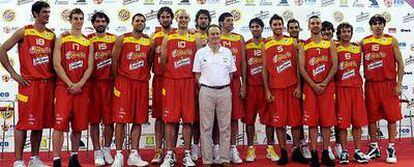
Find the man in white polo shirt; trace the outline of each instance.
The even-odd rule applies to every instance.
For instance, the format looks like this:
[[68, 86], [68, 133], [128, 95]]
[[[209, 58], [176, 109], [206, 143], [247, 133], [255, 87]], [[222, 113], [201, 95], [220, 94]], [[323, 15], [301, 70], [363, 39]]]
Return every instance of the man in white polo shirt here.
[[230, 133], [230, 124], [232, 107], [231, 105], [231, 92], [229, 86], [232, 73], [237, 70], [234, 59], [231, 52], [228, 48], [222, 47], [220, 43], [220, 36], [221, 34], [219, 26], [215, 25], [211, 25], [207, 30], [207, 35], [210, 42], [203, 48], [198, 50], [195, 56], [193, 68], [193, 72], [195, 72], [197, 83], [200, 89], [199, 94], [200, 122], [201, 140], [201, 145], [206, 147], [202, 147], [203, 163], [206, 166], [210, 166], [213, 162], [213, 151], [212, 147], [207, 147], [213, 144], [212, 137], [212, 133], [215, 115], [217, 113], [217, 119], [220, 135], [220, 162], [225, 166], [229, 166]]

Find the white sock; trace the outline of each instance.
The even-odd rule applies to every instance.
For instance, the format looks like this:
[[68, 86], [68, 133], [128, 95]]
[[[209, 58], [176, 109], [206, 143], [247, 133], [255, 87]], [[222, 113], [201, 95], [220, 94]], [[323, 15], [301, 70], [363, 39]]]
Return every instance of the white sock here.
[[190, 154], [192, 152], [189, 150], [185, 150], [185, 154]]
[[247, 147], [249, 148], [254, 148], [253, 144], [252, 146]]
[[220, 148], [219, 144], [214, 145], [215, 148], [218, 149]]
[[76, 155], [79, 153], [77, 152], [71, 152], [70, 154], [71, 156]]
[[53, 157], [53, 160], [59, 160], [61, 158], [59, 157]]
[[117, 155], [118, 154], [122, 154], [122, 150], [116, 150]]
[[394, 147], [395, 144], [394, 143], [390, 143], [389, 142], [388, 147]]

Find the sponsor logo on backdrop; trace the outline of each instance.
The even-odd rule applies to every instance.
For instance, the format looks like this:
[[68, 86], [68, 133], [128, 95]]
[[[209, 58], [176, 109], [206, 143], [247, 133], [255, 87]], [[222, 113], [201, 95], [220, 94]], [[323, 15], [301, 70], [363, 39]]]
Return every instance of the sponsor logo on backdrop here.
[[348, 0], [340, 0], [339, 8], [340, 7], [349, 7], [348, 2]]
[[119, 26], [115, 28], [115, 31], [119, 33], [123, 33], [127, 31], [127, 28], [124, 26]]
[[370, 7], [378, 8], [379, 6], [378, 1], [376, 0], [369, 0], [370, 3], [369, 6]]
[[58, 5], [69, 5], [69, 1], [67, 0], [55, 0], [55, 3], [53, 4]]
[[133, 4], [131, 3], [139, 2], [139, 0], [123, 0], [123, 5], [124, 5]]
[[294, 4], [297, 6], [301, 6], [303, 4], [303, 0], [294, 0]]
[[216, 15], [216, 10], [210, 10], [209, 12], [211, 16], [211, 18], [216, 18], [217, 14]]
[[64, 9], [61, 13], [61, 18], [63, 21], [68, 22], [69, 20], [70, 11], [72, 10], [69, 9]]
[[160, 0], [159, 5], [172, 5], [173, 3], [173, 1], [171, 0]]
[[412, 13], [408, 13], [407, 15], [403, 16], [403, 23], [407, 23], [413, 21], [414, 19], [414, 14]]
[[0, 4], [4, 3], [8, 3], [12, 0], [0, 0]]
[[390, 22], [391, 20], [391, 14], [388, 12], [383, 12], [382, 14], [386, 20], [386, 22]]
[[284, 20], [289, 20], [293, 18], [293, 12], [289, 10], [287, 10], [283, 12], [282, 16]]
[[60, 28], [60, 32], [70, 31], [70, 28]]
[[410, 50], [414, 52], [414, 44], [411, 44], [410, 46]]
[[279, 6], [289, 6], [288, 0], [280, 0], [278, 4], [276, 5]]
[[131, 16], [131, 14], [129, 10], [127, 9], [121, 9], [118, 13], [118, 18], [120, 21], [124, 21], [124, 22], [128, 20], [129, 20], [129, 19]]
[[4, 21], [9, 22], [10, 22], [14, 21], [16, 16], [16, 12], [12, 9], [8, 9], [4, 11], [2, 16]]
[[414, 63], [414, 56], [410, 55], [409, 57], [405, 59], [405, 64], [406, 66], [410, 65]]
[[247, 26], [244, 26], [240, 27], [240, 32], [244, 32], [245, 33], [250, 31], [249, 27]]
[[369, 12], [361, 12], [361, 14], [357, 15], [356, 18], [356, 22], [359, 22], [364, 21], [369, 19]]
[[272, 6], [272, 0], [261, 0], [260, 3], [260, 5], [265, 6]]
[[413, 72], [409, 71], [411, 72], [404, 72], [404, 75], [413, 75]]
[[76, 2], [72, 4], [75, 5], [87, 5], [87, 4], [86, 0], [76, 0]]
[[17, 5], [21, 5], [33, 2], [33, 0], [17, 0]]
[[157, 11], [151, 10], [150, 12], [145, 14], [146, 19], [148, 20], [152, 20], [157, 18], [157, 14], [158, 10]]
[[255, 6], [256, 4], [255, 5], [255, 0], [245, 0], [245, 6]]
[[411, 29], [400, 29], [400, 32], [411, 32]]
[[316, 5], [316, 0], [304, 0], [304, 4], [307, 5]]
[[6, 98], [10, 97], [10, 92], [0, 92], [0, 98]]
[[405, 4], [404, 0], [394, 0], [394, 4], [393, 2], [394, 7], [399, 7], [404, 5]]
[[397, 31], [397, 29], [393, 27], [392, 28], [388, 28], [388, 33], [396, 33]]
[[191, 5], [190, 1], [188, 0], [182, 0], [177, 4], [180, 5]]
[[271, 17], [268, 15], [270, 15], [269, 11], [262, 11], [261, 9], [260, 13], [255, 14], [254, 16], [258, 18], [263, 19], [261, 20]]
[[5, 82], [9, 82], [11, 78], [9, 75], [3, 75], [2, 77], [2, 81]]
[[335, 4], [335, 0], [321, 0], [321, 6], [324, 7]]
[[339, 11], [335, 11], [333, 15], [335, 21], [338, 22], [342, 22], [344, 18], [344, 17], [343, 13]]
[[407, 45], [406, 42], [399, 42], [398, 44], [401, 49], [405, 49]]
[[355, 30], [355, 32], [360, 33], [366, 32], [364, 31], [366, 30], [362, 27], [356, 27]]
[[241, 10], [235, 9], [229, 12], [233, 15], [233, 18], [234, 22], [237, 22], [241, 20], [242, 15], [240, 11]]
[[4, 27], [3, 28], [3, 32], [7, 34], [8, 34], [15, 31], [19, 29], [19, 27], [12, 27], [6, 26]]
[[155, 5], [154, 0], [145, 0], [144, 3], [144, 5], [154, 5], [154, 3]]
[[308, 19], [313, 16], [320, 16], [321, 15], [320, 11], [312, 11], [311, 13], [307, 15], [307, 17]]
[[366, 6], [359, 1], [361, 0], [354, 0], [353, 5], [351, 6], [356, 7], [364, 7]]
[[84, 29], [85, 34], [91, 34], [95, 31], [93, 27], [86, 27], [84, 28], [85, 30]]
[[[197, 3], [202, 4], [203, 4], [206, 2], [209, 4], [215, 4], [220, 3], [220, 0], [198, 0], [196, 1], [201, 1]], [[204, 3], [202, 2], [204, 1]]]
[[225, 0], [225, 5], [232, 5], [240, 2], [240, 0]]

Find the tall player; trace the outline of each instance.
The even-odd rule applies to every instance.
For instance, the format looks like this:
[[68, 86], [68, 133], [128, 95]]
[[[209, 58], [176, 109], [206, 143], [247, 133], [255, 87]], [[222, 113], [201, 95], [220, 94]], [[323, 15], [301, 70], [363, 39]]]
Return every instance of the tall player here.
[[404, 72], [404, 66], [402, 57], [397, 40], [392, 36], [383, 33], [386, 22], [385, 18], [381, 15], [374, 15], [369, 22], [373, 34], [366, 37], [361, 42], [364, 59], [364, 76], [366, 81], [365, 86], [365, 93], [370, 135], [371, 143], [368, 155], [371, 159], [379, 157], [381, 155], [376, 136], [378, 128], [376, 125], [376, 121], [383, 119], [387, 120], [388, 124], [388, 138], [389, 143], [386, 151], [387, 155], [386, 160], [387, 163], [396, 163], [397, 161], [395, 146], [394, 145], [396, 133], [396, 121], [402, 119], [398, 96], [401, 94], [401, 89]]
[[[16, 31], [10, 38], [6, 40], [0, 48], [0, 59], [1, 63], [15, 81], [19, 83], [18, 92], [18, 108], [19, 106], [18, 122], [14, 132], [15, 153], [16, 159], [13, 165], [15, 167], [24, 167], [25, 163], [22, 156], [28, 130], [31, 130], [30, 136], [31, 150], [31, 155], [28, 167], [46, 166], [38, 157], [39, 150], [42, 134], [42, 128], [52, 128], [54, 123], [53, 102], [53, 89], [54, 85], [53, 81], [54, 73], [52, 67], [52, 52], [55, 38], [55, 34], [50, 30], [46, 28], [46, 24], [49, 22], [50, 10], [49, 4], [43, 1], [37, 1], [32, 6], [31, 12], [36, 21], [32, 25], [28, 25]], [[8, 57], [7, 52], [15, 46], [18, 43], [18, 51], [20, 63], [20, 75], [13, 68]]]
[[[102, 166], [106, 164], [112, 164], [114, 160], [110, 152], [110, 148], [112, 141], [114, 128], [112, 119], [112, 110], [111, 112], [112, 105], [113, 77], [111, 69], [112, 59], [112, 50], [116, 39], [116, 35], [106, 32], [106, 30], [110, 21], [109, 17], [103, 12], [97, 12], [91, 17], [91, 22], [96, 32], [88, 35], [88, 39], [92, 42], [93, 48], [92, 56], [94, 57], [94, 70], [91, 79], [91, 84], [94, 85], [91, 89], [90, 98], [91, 106], [90, 104], [91, 109], [89, 113], [89, 118], [91, 137], [94, 150], [94, 160], [95, 166]], [[99, 125], [102, 121], [105, 127], [104, 132], [104, 146], [101, 151], [99, 136], [100, 138]]]
[[259, 113], [260, 122], [266, 126], [266, 135], [268, 148], [267, 149], [267, 155], [273, 155], [274, 159], [276, 162], [278, 157], [273, 148], [274, 140], [274, 128], [268, 125], [268, 114], [265, 113], [266, 102], [265, 101], [265, 97], [262, 79], [262, 60], [264, 44], [264, 38], [263, 40], [262, 35], [264, 24], [262, 20], [258, 18], [250, 19], [249, 27], [253, 37], [246, 42], [245, 46], [246, 50], [247, 68], [247, 81], [246, 104], [246, 112], [245, 117], [243, 121], [245, 122], [247, 131], [247, 138], [249, 147], [247, 151], [246, 162], [253, 162], [256, 157], [255, 149], [253, 144], [253, 140], [255, 133], [255, 127], [256, 117]]
[[[211, 22], [211, 17], [209, 11], [205, 9], [200, 9], [196, 14], [195, 23], [196, 21], [196, 38], [200, 39], [200, 43], [201, 47], [203, 47], [207, 45], [207, 29]], [[191, 147], [191, 153], [192, 159], [193, 161], [197, 161], [201, 156], [199, 143], [200, 141], [200, 130], [199, 115], [197, 112], [196, 117], [197, 115], [196, 120], [193, 124], [192, 128], [193, 140], [193, 144]], [[196, 96], [196, 110], [198, 113], [198, 96]]]
[[[287, 23], [287, 30], [289, 33], [290, 37], [295, 38], [297, 42], [298, 46], [298, 49], [304, 42], [304, 40], [299, 38], [299, 36], [301, 29], [299, 22], [295, 19], [289, 19]], [[307, 159], [311, 159], [311, 155], [306, 139], [305, 139], [303, 126], [302, 125], [300, 132], [300, 149], [302, 153], [303, 156]], [[301, 83], [303, 87], [303, 80], [301, 80], [302, 83]], [[301, 107], [303, 106], [301, 103]], [[302, 104], [302, 99], [301, 102]]]
[[276, 128], [277, 137], [281, 151], [281, 156], [277, 163], [280, 165], [286, 165], [288, 162], [288, 157], [286, 143], [286, 126], [291, 126], [293, 138], [293, 143], [292, 156], [293, 160], [303, 163], [307, 163], [307, 160], [303, 157], [299, 147], [300, 139], [300, 134], [302, 123], [301, 121], [302, 115], [300, 104], [301, 90], [301, 79], [298, 73], [297, 62], [297, 41], [293, 38], [284, 36], [283, 31], [284, 23], [282, 17], [274, 14], [270, 19], [269, 24], [274, 34], [266, 40], [264, 48], [265, 50], [263, 58], [263, 63], [265, 68], [263, 71], [263, 82], [266, 95], [266, 99], [268, 103], [267, 113], [269, 114], [269, 120], [268, 124]]
[[198, 46], [198, 42], [194, 34], [193, 34], [188, 31], [189, 15], [185, 10], [179, 10], [176, 14], [176, 20], [178, 24], [178, 28], [177, 31], [169, 34], [165, 37], [162, 44], [161, 61], [162, 64], [165, 68], [163, 88], [163, 119], [166, 125], [165, 126], [167, 149], [167, 153], [161, 166], [164, 167], [175, 166], [175, 156], [173, 152], [175, 147], [175, 140], [177, 137], [177, 129], [175, 128], [182, 119], [183, 125], [182, 130], [184, 141], [184, 148], [185, 152], [183, 160], [183, 166], [196, 166], [192, 159], [190, 150], [191, 146], [191, 131], [192, 124], [195, 120], [195, 77], [192, 71], [194, 56]]
[[321, 19], [317, 16], [309, 17], [308, 26], [311, 32], [311, 38], [305, 41], [303, 46], [300, 46], [299, 53], [299, 66], [301, 75], [306, 81], [303, 88], [303, 102], [304, 106], [303, 110], [303, 123], [309, 126], [309, 133], [311, 145], [311, 153], [312, 155], [311, 166], [319, 166], [319, 161], [317, 149], [317, 138], [318, 126], [321, 127], [323, 142], [322, 163], [328, 166], [333, 166], [335, 162], [330, 158], [328, 149], [330, 141], [330, 136], [331, 132], [330, 128], [336, 124], [335, 103], [335, 85], [333, 81], [333, 78], [337, 69], [337, 64], [336, 47], [333, 42], [323, 39], [321, 35]]
[[246, 95], [246, 65], [244, 40], [243, 37], [239, 34], [232, 32], [234, 28], [233, 23], [233, 15], [227, 12], [221, 14], [218, 20], [221, 28], [222, 34], [221, 41], [223, 46], [229, 48], [232, 52], [235, 60], [237, 71], [235, 72], [230, 84], [232, 95], [232, 111], [231, 134], [230, 161], [236, 164], [242, 163], [243, 162], [241, 158], [237, 149], [236, 145], [238, 134], [238, 123], [239, 119], [243, 118], [244, 112], [243, 100]]
[[114, 48], [112, 53], [113, 59], [112, 69], [114, 73], [115, 80], [113, 104], [113, 120], [116, 124], [115, 131], [116, 153], [115, 160], [111, 167], [120, 167], [124, 166], [122, 148], [125, 136], [125, 125], [128, 123], [132, 123], [131, 134], [131, 148], [127, 163], [128, 166], [146, 166], [150, 164], [142, 159], [138, 152], [142, 126], [140, 126], [148, 121], [149, 99], [149, 87], [150, 71], [153, 48], [153, 45], [151, 40], [143, 31], [146, 25], [146, 17], [140, 13], [136, 13], [132, 18], [133, 31], [124, 34], [118, 37], [115, 43]]
[[155, 74], [152, 80], [152, 91], [153, 89], [152, 96], [153, 94], [152, 103], [152, 117], [156, 119], [154, 128], [155, 132], [155, 142], [156, 146], [155, 150], [155, 154], [151, 162], [151, 163], [156, 164], [161, 163], [163, 158], [162, 143], [164, 137], [164, 124], [162, 120], [162, 91], [164, 70], [162, 66], [160, 65], [161, 61], [161, 45], [163, 40], [166, 35], [175, 30], [171, 27], [174, 16], [172, 9], [168, 7], [163, 7], [158, 10], [157, 17], [159, 23], [161, 27], [155, 30], [154, 34], [152, 34], [151, 38], [154, 44], [155, 50], [153, 60], [152, 72]]
[[69, 131], [69, 123], [71, 123], [72, 131], [71, 137], [72, 149], [71, 155], [68, 166], [80, 166], [77, 154], [82, 131], [88, 129], [88, 115], [89, 95], [90, 86], [88, 80], [92, 73], [93, 69], [93, 56], [89, 55], [93, 47], [90, 46], [90, 41], [81, 32], [84, 21], [84, 14], [80, 8], [74, 8], [69, 15], [69, 21], [71, 24], [71, 29], [69, 33], [60, 37], [56, 41], [53, 56], [53, 60], [54, 68], [58, 76], [55, 93], [55, 123], [53, 135], [53, 151], [54, 159], [53, 166], [60, 167], [61, 165], [61, 161], [60, 157], [63, 141], [63, 132]]
[[360, 73], [360, 67], [362, 60], [360, 45], [351, 42], [353, 31], [353, 27], [348, 23], [341, 23], [337, 28], [337, 37], [339, 41], [337, 45], [338, 63], [338, 70], [335, 76], [337, 95], [337, 104], [336, 102], [337, 111], [338, 125], [340, 141], [342, 146], [342, 151], [340, 154], [339, 159], [341, 164], [349, 164], [349, 155], [347, 151], [347, 129], [352, 123], [352, 132], [354, 139], [355, 151], [353, 157], [354, 160], [359, 163], [368, 163], [368, 160], [365, 154], [361, 152], [361, 127], [367, 125], [367, 118], [365, 106], [365, 101], [363, 95], [362, 83], [363, 83]]

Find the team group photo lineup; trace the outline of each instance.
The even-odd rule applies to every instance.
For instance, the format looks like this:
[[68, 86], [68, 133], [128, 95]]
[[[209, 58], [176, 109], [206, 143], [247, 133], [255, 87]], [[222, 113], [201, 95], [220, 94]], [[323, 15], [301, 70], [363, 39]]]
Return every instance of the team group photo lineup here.
[[[276, 10], [267, 13], [268, 17], [244, 17], [246, 23], [243, 34], [235, 25], [240, 16], [250, 11], [216, 11], [196, 4], [205, 2], [180, 1], [193, 4], [180, 8], [176, 8], [156, 2], [154, 15], [149, 15], [144, 12], [133, 12], [126, 19], [126, 31], [122, 33], [112, 32], [109, 26], [117, 19], [106, 12], [97, 10], [90, 14], [84, 11], [85, 6], [73, 5], [67, 11], [65, 29], [56, 28], [52, 16], [56, 13], [51, 1], [32, 1], [28, 4], [31, 10], [23, 11], [16, 9], [16, 13], [32, 17], [31, 22], [25, 22], [0, 41], [0, 62], [6, 73], [16, 84], [16, 123], [13, 133], [13, 164], [6, 164], [13, 167], [110, 166], [115, 167], [132, 166], [159, 166], [163, 167], [184, 166], [228, 166], [249, 165], [268, 166], [332, 166], [369, 164], [374, 162], [382, 167], [388, 164], [398, 165], [397, 156], [402, 154], [399, 150], [398, 138], [401, 121], [405, 116], [401, 106], [401, 100], [406, 78], [404, 58], [399, 40], [389, 33], [389, 16], [379, 8], [370, 12], [365, 21], [355, 24], [345, 18], [339, 22], [316, 13], [303, 19], [289, 17]], [[39, 149], [44, 135], [49, 129], [52, 155], [49, 159], [41, 155], [43, 151]], [[143, 147], [141, 141], [149, 121], [154, 135], [154, 147]], [[87, 133], [92, 145], [90, 150], [80, 149], [83, 135]], [[378, 135], [380, 119], [384, 123], [387, 138]], [[361, 30], [359, 23], [367, 27], [361, 38], [356, 38], [355, 33]], [[263, 143], [258, 144], [257, 133], [261, 127]], [[153, 17], [156, 26], [148, 26], [148, 17]], [[84, 161], [84, 151], [90, 151], [93, 155]], [[143, 6], [137, 4], [132, 7], [139, 11]], [[92, 28], [85, 32], [85, 24], [90, 24]], [[246, 139], [246, 143], [239, 143], [240, 136]], [[142, 156], [144, 151], [152, 156]], [[10, 57], [16, 51], [16, 59]]]

